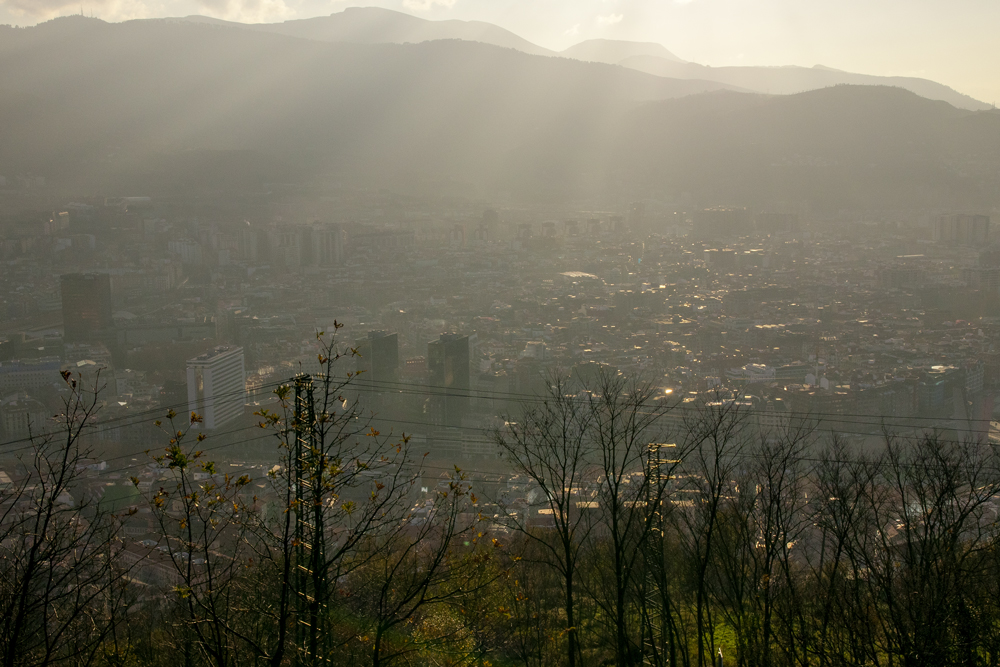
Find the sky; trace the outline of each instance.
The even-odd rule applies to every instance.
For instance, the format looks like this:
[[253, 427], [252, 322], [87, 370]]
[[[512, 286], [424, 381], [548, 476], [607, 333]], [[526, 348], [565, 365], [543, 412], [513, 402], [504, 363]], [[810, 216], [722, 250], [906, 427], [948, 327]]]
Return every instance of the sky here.
[[380, 6], [431, 19], [479, 20], [494, 23], [544, 47], [560, 50], [586, 39], [601, 38], [658, 42], [683, 59], [708, 65], [822, 65], [865, 74], [915, 76], [935, 80], [991, 104], [1000, 100], [1000, 0], [725, 0], [179, 0], [0, 0], [0, 24], [31, 25], [61, 15], [84, 13], [110, 21], [196, 14], [246, 22], [270, 22], [332, 14], [350, 6]]

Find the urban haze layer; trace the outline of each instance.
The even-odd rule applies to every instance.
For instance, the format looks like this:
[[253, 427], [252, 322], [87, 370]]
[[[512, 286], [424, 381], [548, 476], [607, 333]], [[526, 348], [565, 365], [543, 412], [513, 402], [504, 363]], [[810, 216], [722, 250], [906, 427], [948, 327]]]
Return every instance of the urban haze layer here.
[[0, 27], [0, 614], [0, 657], [5, 665], [723, 665], [995, 665], [1000, 652], [1000, 229], [1000, 112], [938, 83], [810, 68], [710, 68], [683, 62], [658, 45], [593, 40], [562, 53], [548, 52], [494, 26], [425, 21], [383, 10], [351, 9], [324, 19], [248, 26], [194, 17], [113, 24], [75, 15], [27, 28]]

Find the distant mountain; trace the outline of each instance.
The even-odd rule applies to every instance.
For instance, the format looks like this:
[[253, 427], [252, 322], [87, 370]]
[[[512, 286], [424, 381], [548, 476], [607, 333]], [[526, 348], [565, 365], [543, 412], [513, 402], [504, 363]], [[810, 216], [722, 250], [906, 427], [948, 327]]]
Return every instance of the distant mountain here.
[[57, 19], [30, 29], [0, 28], [0, 126], [4, 127], [4, 141], [0, 142], [0, 174], [28, 171], [49, 175], [50, 181], [107, 187], [124, 180], [149, 191], [166, 187], [213, 187], [213, 179], [228, 178], [215, 153], [210, 159], [215, 168], [202, 180], [203, 168], [177, 175], [178, 165], [191, 163], [194, 151], [218, 151], [236, 156], [235, 175], [256, 163], [245, 151], [276, 156], [274, 172], [260, 179], [285, 183], [289, 164], [297, 179], [316, 172], [336, 172], [357, 180], [484, 178], [506, 167], [508, 157], [527, 146], [550, 146], [552, 154], [538, 163], [582, 159], [635, 102], [664, 99], [726, 88], [725, 84], [662, 78], [615, 66], [538, 56], [470, 41], [442, 40], [413, 44], [324, 43], [255, 30], [233, 30], [191, 22], [141, 21], [113, 24], [77, 16]]
[[720, 92], [640, 105], [627, 119], [616, 141], [611, 164], [629, 164], [637, 189], [644, 187], [691, 193], [695, 201], [766, 207], [769, 202], [798, 202], [820, 210], [863, 208], [918, 210], [930, 208], [986, 209], [1000, 205], [1000, 111], [969, 112], [892, 87], [843, 85], [786, 96], [765, 96]]
[[267, 24], [242, 24], [199, 16], [192, 16], [172, 20], [238, 27], [324, 42], [373, 43], [418, 43], [431, 40], [454, 39], [479, 42], [513, 49], [535, 55], [556, 55], [553, 51], [538, 46], [502, 28], [486, 22], [453, 20], [431, 21], [396, 11], [373, 7], [351, 7], [329, 16]]
[[267, 24], [242, 24], [201, 16], [167, 19], [172, 22], [198, 23], [272, 33], [311, 40], [336, 43], [399, 44], [451, 39], [479, 42], [512, 49], [534, 55], [558, 56], [583, 61], [620, 65], [650, 74], [669, 78], [713, 81], [734, 89], [773, 94], [792, 94], [842, 84], [899, 86], [929, 99], [946, 101], [954, 106], [971, 110], [985, 110], [988, 105], [933, 81], [909, 77], [884, 77], [851, 73], [823, 67], [710, 67], [683, 61], [662, 45], [655, 43], [599, 39], [587, 40], [558, 53], [536, 45], [507, 30], [486, 22], [449, 20], [431, 21], [400, 12], [374, 7], [352, 7], [329, 16]]
[[825, 208], [980, 208], [1000, 205], [1000, 112], [968, 112], [897, 88], [844, 85], [785, 97], [738, 93], [717, 82], [662, 78], [619, 66], [532, 55], [471, 41], [442, 40], [413, 44], [328, 43], [251, 30], [233, 30], [187, 22], [149, 21], [114, 24], [73, 16], [26, 29], [0, 27], [0, 175], [36, 174], [63, 191], [162, 195], [228, 192], [261, 193], [267, 183], [337, 182], [401, 190], [551, 202], [580, 201], [612, 203], [652, 197], [698, 205], [731, 204], [764, 207], [776, 201]]
[[711, 67], [650, 54], [638, 54], [616, 61], [620, 65], [659, 76], [682, 79], [698, 79], [715, 81], [737, 87], [769, 94], [793, 94], [842, 84], [895, 86], [906, 89], [928, 99], [945, 101], [956, 107], [972, 110], [984, 110], [992, 107], [946, 86], [929, 80], [911, 77], [888, 77], [857, 74], [820, 66], [810, 68], [794, 66], [768, 67], [737, 66], [725, 67]]
[[659, 58], [678, 63], [684, 62], [661, 45], [656, 43], [598, 39], [592, 39], [577, 44], [559, 53], [560, 56], [585, 61], [612, 64], [619, 64], [626, 59], [636, 57]]

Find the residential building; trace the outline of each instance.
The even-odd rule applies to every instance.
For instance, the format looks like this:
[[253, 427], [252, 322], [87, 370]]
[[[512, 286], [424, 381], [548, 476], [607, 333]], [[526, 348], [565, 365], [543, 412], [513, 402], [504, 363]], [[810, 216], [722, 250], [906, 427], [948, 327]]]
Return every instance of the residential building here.
[[189, 411], [199, 414], [203, 419], [203, 428], [210, 430], [215, 429], [240, 417], [243, 413], [245, 402], [245, 372], [243, 347], [219, 346], [187, 362], [187, 383]]

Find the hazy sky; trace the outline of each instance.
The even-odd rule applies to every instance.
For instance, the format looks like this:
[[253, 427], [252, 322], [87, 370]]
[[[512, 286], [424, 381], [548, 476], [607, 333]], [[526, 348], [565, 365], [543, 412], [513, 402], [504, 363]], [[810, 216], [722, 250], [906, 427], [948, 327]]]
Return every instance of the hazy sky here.
[[55, 16], [82, 12], [108, 20], [200, 14], [241, 21], [275, 21], [329, 14], [349, 6], [368, 5], [391, 8], [432, 19], [482, 20], [500, 25], [540, 45], [559, 50], [585, 39], [598, 37], [659, 42], [683, 59], [711, 65], [822, 65], [869, 74], [919, 76], [935, 80], [987, 102], [1000, 101], [1000, 0], [731, 0], [375, 0], [85, 0], [0, 0], [0, 23], [30, 25]]

